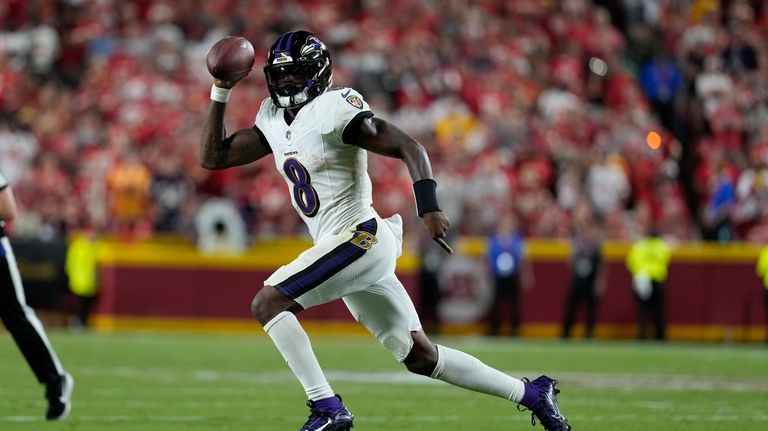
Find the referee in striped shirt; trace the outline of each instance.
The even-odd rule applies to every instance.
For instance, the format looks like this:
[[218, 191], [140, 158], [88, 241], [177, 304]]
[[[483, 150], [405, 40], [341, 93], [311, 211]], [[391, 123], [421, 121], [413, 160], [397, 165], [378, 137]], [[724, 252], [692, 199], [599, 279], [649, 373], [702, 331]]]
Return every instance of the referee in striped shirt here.
[[47, 337], [42, 324], [31, 307], [26, 304], [24, 289], [10, 242], [5, 232], [5, 222], [14, 218], [16, 214], [16, 204], [8, 181], [4, 174], [0, 171], [0, 317], [4, 326], [12, 336], [39, 382], [46, 386], [46, 395], [48, 406], [45, 416], [47, 420], [61, 420], [67, 416], [71, 408], [71, 396], [74, 380], [63, 368]]

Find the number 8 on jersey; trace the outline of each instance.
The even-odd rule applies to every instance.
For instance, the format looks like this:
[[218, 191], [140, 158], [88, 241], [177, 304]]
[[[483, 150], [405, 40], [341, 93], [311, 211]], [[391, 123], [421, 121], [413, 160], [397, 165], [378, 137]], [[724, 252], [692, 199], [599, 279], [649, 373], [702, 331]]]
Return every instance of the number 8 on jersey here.
[[317, 214], [319, 207], [319, 199], [316, 191], [310, 183], [311, 179], [308, 171], [296, 158], [287, 158], [283, 165], [283, 169], [289, 179], [293, 184], [293, 196], [297, 205], [304, 215], [308, 217], [313, 217]]

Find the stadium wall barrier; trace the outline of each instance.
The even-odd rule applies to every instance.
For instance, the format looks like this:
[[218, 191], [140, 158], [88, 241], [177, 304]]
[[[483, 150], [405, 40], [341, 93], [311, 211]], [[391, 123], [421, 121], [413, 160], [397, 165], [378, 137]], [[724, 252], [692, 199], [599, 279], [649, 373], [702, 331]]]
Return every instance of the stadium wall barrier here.
[[68, 281], [65, 269], [65, 260], [68, 243], [64, 240], [14, 239], [12, 245], [17, 264], [25, 289], [26, 303], [36, 309], [53, 309], [58, 306], [59, 300], [68, 290]]
[[[311, 244], [303, 239], [278, 239], [261, 242], [241, 255], [201, 255], [192, 245], [182, 241], [151, 241], [131, 244], [107, 242], [102, 260], [101, 292], [95, 319], [96, 327], [105, 330], [126, 328], [189, 329], [216, 331], [261, 331], [250, 315], [251, 300], [266, 278], [281, 265], [291, 260]], [[667, 289], [666, 308], [670, 339], [712, 341], [758, 341], [765, 336], [765, 318], [762, 287], [754, 269], [759, 248], [750, 244], [696, 244], [680, 244], [674, 248]], [[443, 295], [439, 308], [444, 333], [483, 334], [484, 318], [490, 302], [490, 288], [483, 258], [484, 242], [483, 238], [463, 238], [457, 245], [458, 253], [447, 260], [441, 279]], [[522, 294], [522, 336], [555, 337], [559, 335], [568, 283], [567, 265], [570, 251], [567, 241], [531, 240], [528, 245], [535, 281], [533, 287]], [[629, 247], [627, 243], [607, 243], [604, 248], [607, 267], [606, 289], [600, 303], [596, 336], [600, 338], [633, 338], [635, 333], [635, 305], [624, 260]], [[301, 317], [311, 330], [365, 332], [354, 322], [341, 300], [303, 312]], [[398, 262], [398, 274], [418, 307], [418, 257], [407, 250]], [[574, 336], [579, 336], [584, 329], [577, 325]]]

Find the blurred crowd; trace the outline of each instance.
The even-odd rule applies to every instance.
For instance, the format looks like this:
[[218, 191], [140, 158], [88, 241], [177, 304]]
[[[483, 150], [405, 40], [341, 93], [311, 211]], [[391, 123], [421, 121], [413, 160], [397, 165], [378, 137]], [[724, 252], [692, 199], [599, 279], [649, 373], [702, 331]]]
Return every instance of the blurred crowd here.
[[[228, 105], [226, 121], [229, 131], [252, 125], [258, 106], [267, 93], [261, 65], [267, 49], [281, 32], [302, 27], [316, 33], [329, 46], [334, 62], [334, 85], [354, 87], [362, 93], [376, 114], [395, 123], [418, 139], [430, 153], [439, 187], [440, 201], [459, 234], [488, 235], [504, 214], [514, 214], [528, 237], [568, 237], [575, 223], [599, 223], [609, 239], [636, 239], [652, 224], [669, 240], [768, 241], [768, 2], [757, 0], [478, 0], [284, 0], [5, 0], [0, 3], [0, 167], [13, 184], [24, 215], [11, 226], [15, 234], [53, 238], [84, 227], [135, 239], [158, 233], [193, 234], [197, 211], [208, 198], [225, 198], [236, 205], [251, 238], [303, 233], [303, 227], [290, 204], [290, 195], [270, 160], [220, 172], [199, 167], [198, 144], [212, 80], [205, 67], [205, 53], [217, 39], [234, 34], [246, 36], [258, 51], [253, 72], [237, 85]], [[399, 212], [418, 228], [410, 180], [403, 162], [370, 155], [375, 205], [383, 216]]]

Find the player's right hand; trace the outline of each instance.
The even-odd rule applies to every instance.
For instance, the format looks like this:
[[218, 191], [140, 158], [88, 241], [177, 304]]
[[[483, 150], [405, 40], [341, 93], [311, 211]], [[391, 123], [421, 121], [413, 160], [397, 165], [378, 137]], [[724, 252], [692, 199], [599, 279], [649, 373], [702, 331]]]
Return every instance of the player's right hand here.
[[218, 79], [214, 79], [214, 83], [217, 87], [222, 88], [230, 89], [234, 87], [239, 81], [226, 81]]

